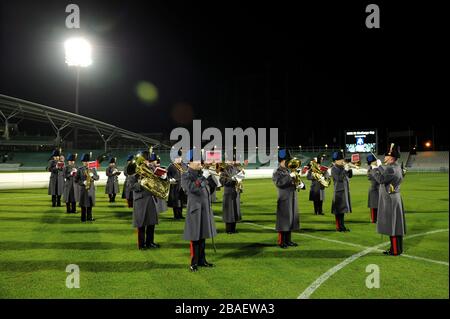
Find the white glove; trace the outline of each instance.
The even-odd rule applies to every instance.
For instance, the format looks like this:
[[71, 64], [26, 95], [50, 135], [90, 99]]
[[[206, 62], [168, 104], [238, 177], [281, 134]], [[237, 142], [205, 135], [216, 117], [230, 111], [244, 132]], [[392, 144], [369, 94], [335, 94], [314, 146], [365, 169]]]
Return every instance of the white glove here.
[[377, 167], [381, 166], [382, 164], [381, 160], [379, 159], [377, 159], [376, 163]]
[[177, 184], [177, 183], [176, 179], [172, 178], [169, 179], [170, 184]]
[[204, 178], [208, 178], [210, 175], [210, 171], [206, 169], [204, 170], [203, 171], [203, 176]]
[[237, 181], [236, 175], [235, 177], [234, 175], [231, 179], [234, 181]]
[[294, 178], [296, 177], [296, 173], [295, 172], [291, 172], [290, 175], [293, 179]]
[[161, 179], [166, 180], [167, 178], [167, 173], [165, 173], [165, 174], [160, 176]]
[[303, 182], [301, 182], [297, 187], [297, 189], [303, 189], [305, 186]]

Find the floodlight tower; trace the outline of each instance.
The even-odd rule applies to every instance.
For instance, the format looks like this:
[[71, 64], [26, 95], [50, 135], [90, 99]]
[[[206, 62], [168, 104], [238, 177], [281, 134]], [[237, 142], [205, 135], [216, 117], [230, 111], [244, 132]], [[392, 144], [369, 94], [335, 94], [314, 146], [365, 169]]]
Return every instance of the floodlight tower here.
[[[92, 64], [91, 53], [91, 46], [87, 40], [83, 38], [71, 38], [66, 40], [64, 44], [65, 50], [65, 60], [66, 64], [70, 67], [75, 67], [76, 71], [76, 84], [75, 107], [75, 113], [79, 115], [79, 84], [80, 70], [82, 67], [86, 67]], [[78, 146], [78, 130], [75, 126], [74, 131], [74, 148]]]

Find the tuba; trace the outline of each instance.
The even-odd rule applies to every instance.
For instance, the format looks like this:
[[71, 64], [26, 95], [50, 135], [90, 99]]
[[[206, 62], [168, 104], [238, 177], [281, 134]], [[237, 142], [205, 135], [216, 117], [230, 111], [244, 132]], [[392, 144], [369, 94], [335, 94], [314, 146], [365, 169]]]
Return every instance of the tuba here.
[[286, 167], [292, 172], [295, 174], [294, 181], [296, 188], [301, 184], [303, 183], [303, 182], [298, 171], [299, 170], [301, 166], [301, 162], [298, 158], [294, 157], [293, 157], [286, 163]]
[[319, 165], [316, 161], [312, 161], [310, 162], [311, 168], [311, 174], [313, 178], [319, 182], [322, 186], [326, 188], [329, 187], [331, 180], [328, 176], [328, 178], [325, 178], [325, 172], [321, 170], [320, 166]]
[[155, 196], [162, 199], [167, 200], [169, 196], [170, 186], [170, 182], [167, 180], [163, 180], [154, 173], [145, 163], [144, 157], [140, 154], [135, 157], [134, 161], [135, 165], [135, 173], [141, 177], [141, 186]]

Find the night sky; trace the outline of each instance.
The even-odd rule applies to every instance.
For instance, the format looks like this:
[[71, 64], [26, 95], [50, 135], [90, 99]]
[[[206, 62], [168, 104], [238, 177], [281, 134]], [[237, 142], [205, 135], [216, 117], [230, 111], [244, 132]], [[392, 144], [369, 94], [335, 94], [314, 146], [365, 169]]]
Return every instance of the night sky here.
[[[439, 75], [444, 73], [440, 60], [444, 57], [444, 39], [436, 6], [400, 1], [336, 1], [328, 3], [319, 1], [314, 5], [293, 1], [284, 2], [238, 1], [145, 1], [17, 1], [0, 3], [0, 93], [74, 112], [75, 88], [75, 72], [64, 63], [63, 41], [70, 36], [82, 35], [89, 39], [93, 47], [93, 65], [82, 70], [80, 82], [80, 113], [137, 132], [162, 132], [168, 135], [173, 127], [190, 125], [192, 118], [201, 119], [204, 127], [279, 127], [280, 143], [291, 145], [333, 144], [332, 138], [342, 142], [343, 129], [378, 128], [382, 142], [386, 143], [384, 134], [387, 130], [405, 130], [410, 128], [423, 138], [430, 137], [434, 127], [436, 144], [448, 146], [447, 116], [439, 115], [445, 103], [439, 97], [444, 87]], [[70, 3], [79, 4], [81, 11], [81, 30], [65, 29], [65, 6]], [[381, 8], [381, 29], [366, 29], [365, 24], [365, 6], [376, 2]], [[135, 89], [140, 81], [152, 83], [158, 90], [158, 101], [148, 104], [139, 99]]]

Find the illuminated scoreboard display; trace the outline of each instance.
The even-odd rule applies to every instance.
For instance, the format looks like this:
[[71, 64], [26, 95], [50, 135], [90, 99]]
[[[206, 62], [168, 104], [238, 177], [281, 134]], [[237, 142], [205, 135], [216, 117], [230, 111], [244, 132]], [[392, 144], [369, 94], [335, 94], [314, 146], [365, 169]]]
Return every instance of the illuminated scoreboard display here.
[[352, 153], [359, 153], [376, 152], [377, 140], [377, 135], [375, 130], [356, 130], [352, 131], [346, 131], [345, 136], [346, 151]]

